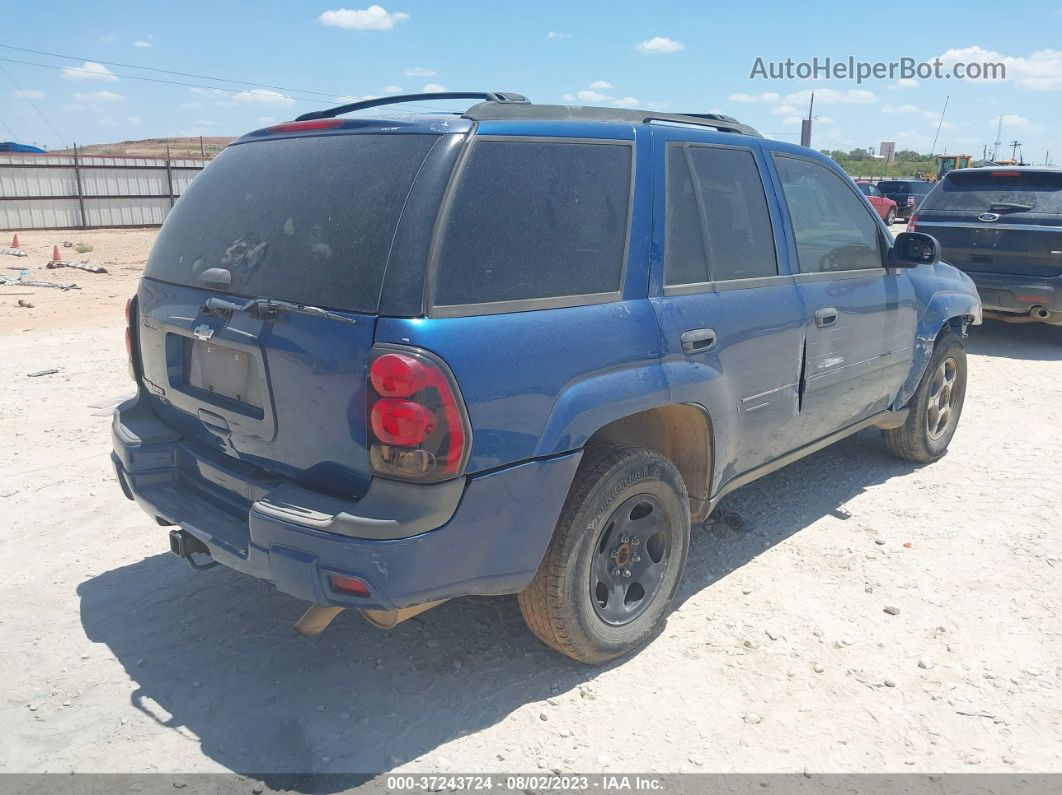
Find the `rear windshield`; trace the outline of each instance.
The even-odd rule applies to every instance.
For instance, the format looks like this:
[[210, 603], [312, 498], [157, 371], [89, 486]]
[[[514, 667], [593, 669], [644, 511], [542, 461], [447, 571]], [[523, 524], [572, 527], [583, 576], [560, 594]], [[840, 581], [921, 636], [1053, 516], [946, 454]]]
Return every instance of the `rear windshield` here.
[[999, 171], [952, 171], [937, 185], [924, 202], [922, 209], [927, 210], [993, 211], [1004, 213], [1029, 212], [1055, 214], [1062, 213], [1062, 173], [1040, 172]]
[[877, 186], [882, 193], [914, 193], [918, 192], [917, 187], [910, 182], [902, 181], [878, 181]]
[[376, 312], [390, 246], [406, 199], [419, 168], [438, 135], [343, 135], [279, 139], [230, 146], [196, 177], [169, 214], [148, 259], [145, 276], [173, 283], [198, 287], [198, 277], [206, 268], [226, 268], [232, 273], [231, 292], [250, 297], [268, 297], [352, 311]]

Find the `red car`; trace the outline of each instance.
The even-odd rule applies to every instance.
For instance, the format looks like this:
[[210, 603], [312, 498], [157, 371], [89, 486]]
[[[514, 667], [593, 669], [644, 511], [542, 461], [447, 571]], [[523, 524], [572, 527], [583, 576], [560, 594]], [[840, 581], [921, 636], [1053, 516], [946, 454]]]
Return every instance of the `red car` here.
[[897, 213], [897, 203], [891, 199], [885, 197], [877, 187], [870, 182], [865, 180], [858, 180], [856, 183], [857, 187], [867, 196], [870, 202], [878, 213], [884, 220], [887, 226], [891, 226], [895, 220]]

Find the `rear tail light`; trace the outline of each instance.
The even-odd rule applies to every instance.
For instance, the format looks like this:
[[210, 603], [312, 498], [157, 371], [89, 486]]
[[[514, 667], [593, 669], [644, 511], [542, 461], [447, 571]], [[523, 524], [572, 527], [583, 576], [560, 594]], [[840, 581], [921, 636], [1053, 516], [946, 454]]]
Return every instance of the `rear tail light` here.
[[130, 375], [135, 381], [137, 377], [134, 350], [134, 329], [137, 310], [136, 303], [136, 294], [127, 300], [125, 307], [125, 318], [126, 322], [125, 333], [125, 345], [127, 353], [127, 361]]
[[331, 587], [334, 591], [357, 596], [369, 597], [370, 593], [369, 589], [363, 581], [357, 578], [337, 575], [330, 575], [328, 579]]
[[917, 202], [916, 201], [914, 196], [908, 196], [905, 202], [909, 205], [913, 205]]
[[466, 411], [455, 381], [448, 367], [437, 357], [418, 348], [377, 348], [369, 369], [369, 443], [370, 461], [374, 473], [387, 477], [422, 482], [445, 480], [461, 474], [469, 452], [471, 439]]
[[917, 214], [912, 214], [908, 221], [907, 227], [907, 231], [916, 231], [917, 221]]

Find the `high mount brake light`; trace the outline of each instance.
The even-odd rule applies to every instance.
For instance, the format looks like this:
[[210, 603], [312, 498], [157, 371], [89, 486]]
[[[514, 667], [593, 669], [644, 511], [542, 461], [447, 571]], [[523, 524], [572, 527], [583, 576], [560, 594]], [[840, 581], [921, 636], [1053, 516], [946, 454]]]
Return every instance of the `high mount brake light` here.
[[289, 132], [309, 131], [323, 129], [331, 129], [343, 126], [345, 120], [341, 119], [332, 118], [330, 119], [324, 119], [304, 121], [294, 121], [277, 124], [266, 128], [266, 133], [271, 134]]
[[452, 376], [445, 364], [430, 354], [414, 349], [403, 350], [379, 349], [369, 368], [369, 446], [371, 466], [376, 474], [399, 479], [427, 482], [442, 480], [459, 475], [466, 460], [470, 444], [466, 412]]

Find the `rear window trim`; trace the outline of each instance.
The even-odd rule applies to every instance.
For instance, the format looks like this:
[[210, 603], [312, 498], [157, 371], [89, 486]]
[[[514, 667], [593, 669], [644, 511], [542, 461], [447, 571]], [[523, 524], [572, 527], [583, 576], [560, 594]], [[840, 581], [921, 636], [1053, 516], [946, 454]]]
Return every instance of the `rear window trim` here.
[[[522, 312], [544, 309], [557, 309], [617, 302], [622, 300], [627, 277], [636, 180], [637, 149], [635, 140], [579, 137], [488, 134], [477, 135], [474, 129], [469, 135], [449, 180], [434, 226], [425, 282], [424, 304], [428, 318], [449, 318]], [[460, 304], [435, 304], [435, 298], [439, 259], [444, 229], [452, 208], [455, 194], [475, 145], [478, 141], [493, 142], [587, 144], [628, 146], [631, 155], [626, 224], [618, 289], [614, 291], [549, 297]]]

